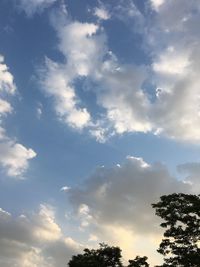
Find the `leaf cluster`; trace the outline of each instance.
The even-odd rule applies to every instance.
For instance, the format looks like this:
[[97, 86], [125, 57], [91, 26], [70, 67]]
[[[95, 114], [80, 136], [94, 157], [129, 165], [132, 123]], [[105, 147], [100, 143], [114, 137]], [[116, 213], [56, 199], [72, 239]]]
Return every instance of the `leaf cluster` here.
[[156, 215], [162, 218], [164, 221], [160, 226], [165, 229], [164, 238], [161, 243], [159, 247], [158, 252], [164, 256], [164, 266], [195, 267], [200, 266], [200, 248], [198, 247], [200, 239], [200, 196], [180, 193], [174, 193], [174, 194], [162, 196], [157, 204], [152, 204], [152, 206], [156, 211]]

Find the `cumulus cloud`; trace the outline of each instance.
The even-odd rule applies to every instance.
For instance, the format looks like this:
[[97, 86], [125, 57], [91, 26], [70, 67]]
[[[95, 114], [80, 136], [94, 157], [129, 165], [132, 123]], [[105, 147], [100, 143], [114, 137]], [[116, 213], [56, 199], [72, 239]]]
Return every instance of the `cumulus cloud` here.
[[43, 70], [41, 77], [42, 77], [42, 86], [47, 95], [51, 96], [53, 99], [56, 112], [59, 117], [65, 123], [76, 129], [81, 129], [93, 125], [92, 119], [89, 111], [82, 105], [81, 100], [77, 95], [74, 84], [78, 78], [82, 77], [83, 78], [94, 73], [98, 69], [98, 65], [101, 61], [99, 58], [103, 56], [103, 46], [104, 38], [102, 35], [98, 36], [96, 34], [99, 29], [98, 25], [91, 23], [81, 23], [76, 21], [72, 22], [66, 21], [58, 22], [54, 17], [54, 27], [56, 28], [59, 39], [59, 48], [66, 60], [66, 63], [61, 64], [48, 59], [46, 61], [46, 66]]
[[35, 13], [37, 12], [41, 12], [46, 8], [50, 6], [58, 0], [28, 0], [18, 0], [19, 5], [21, 9], [25, 11], [26, 15], [30, 17], [31, 16]]
[[[56, 28], [59, 39], [58, 47], [66, 59], [66, 63], [56, 63], [47, 58], [46, 70], [42, 76], [42, 83], [44, 91], [49, 95], [53, 97], [56, 112], [61, 119], [69, 125], [75, 128], [81, 129], [87, 127], [92, 136], [95, 136], [97, 140], [101, 142], [105, 141], [105, 135], [111, 135], [112, 130], [106, 130], [108, 124], [115, 129], [116, 133], [122, 133], [128, 131], [143, 131], [148, 132], [151, 128], [151, 123], [147, 121], [145, 117], [146, 109], [148, 105], [147, 100], [140, 88], [145, 78], [145, 68], [133, 66], [120, 65], [116, 57], [107, 47], [105, 35], [99, 27], [99, 26], [93, 23], [82, 23], [75, 21], [66, 21], [61, 23], [54, 19], [54, 27]], [[73, 85], [76, 79], [81, 77], [90, 79], [99, 85], [99, 92], [94, 92], [97, 96], [97, 103], [106, 109], [107, 113], [102, 120], [94, 121], [87, 108], [78, 108], [79, 99], [76, 94], [76, 90]], [[129, 101], [134, 101], [135, 107], [130, 107], [125, 102], [126, 98]]]
[[62, 67], [51, 60], [47, 59], [46, 64], [47, 69], [45, 70], [44, 79], [42, 82], [42, 85], [46, 94], [49, 96], [53, 97], [55, 109], [57, 114], [62, 120], [65, 123], [77, 129], [81, 129], [88, 125], [90, 121], [90, 115], [86, 108], [79, 107], [78, 102], [77, 96], [76, 96], [74, 88], [70, 83], [71, 82], [67, 76], [66, 71], [64, 66]]
[[[154, 54], [152, 67], [155, 75], [156, 85], [161, 89], [153, 106], [151, 113], [152, 117], [151, 119], [154, 123], [155, 127], [161, 128], [165, 135], [180, 140], [194, 142], [199, 142], [199, 138], [200, 128], [198, 127], [200, 118], [199, 115], [199, 80], [197, 68], [199, 61], [197, 55], [199, 54], [199, 50], [196, 44], [199, 42], [199, 34], [196, 34], [196, 25], [200, 18], [200, 5], [195, 1], [165, 1], [163, 4], [156, 17], [154, 28], [157, 32], [152, 34], [154, 46], [154, 49], [157, 49]], [[156, 44], [157, 37], [158, 38], [162, 39], [165, 43]], [[192, 10], [196, 10], [195, 14]]]
[[1, 125], [2, 123], [2, 119], [7, 113], [11, 113], [13, 109], [11, 105], [8, 100], [8, 97], [16, 92], [16, 87], [13, 76], [9, 71], [8, 67], [4, 62], [4, 57], [0, 54], [0, 120], [0, 165], [6, 172], [10, 176], [21, 177], [28, 167], [29, 160], [35, 157], [36, 153], [31, 149], [26, 148], [26, 147], [12, 139], [7, 136], [6, 131]]
[[[122, 134], [126, 132], [149, 132], [186, 142], [200, 142], [200, 118], [199, 77], [198, 73], [199, 65], [199, 49], [198, 45], [200, 37], [197, 27], [200, 19], [200, 7], [198, 1], [150, 1], [157, 12], [147, 18], [137, 9], [135, 4], [130, 0], [128, 6], [122, 1], [118, 1], [114, 9], [108, 6], [109, 14], [117, 14], [113, 19], [119, 19], [132, 29], [132, 34], [142, 34], [143, 45], [141, 49], [145, 46], [145, 53], [150, 53], [151, 62], [140, 65], [122, 63], [117, 56], [108, 47], [106, 31], [96, 23], [84, 23], [63, 18], [61, 14], [54, 16], [53, 23], [59, 39], [58, 48], [64, 57], [63, 63], [55, 62], [49, 59], [46, 62], [46, 71], [42, 78], [43, 90], [52, 97], [57, 115], [64, 122], [76, 129], [88, 129], [89, 133], [102, 143], [108, 137], [116, 134]], [[90, 81], [92, 85], [86, 88], [96, 95], [96, 104], [102, 108], [97, 115], [93, 116], [92, 112], [86, 107], [87, 103], [82, 104], [81, 94], [77, 93], [82, 89], [76, 82], [84, 80]], [[153, 88], [149, 93], [149, 87]]]
[[[97, 93], [98, 97], [98, 103], [106, 109], [108, 118], [117, 133], [132, 132], [149, 132], [158, 133], [177, 140], [189, 142], [199, 142], [200, 130], [198, 126], [200, 121], [199, 98], [199, 79], [198, 70], [199, 62], [198, 57], [199, 53], [199, 49], [197, 45], [200, 37], [196, 27], [200, 18], [200, 5], [195, 1], [152, 1], [160, 11], [146, 23], [144, 16], [140, 23], [144, 26], [143, 37], [144, 45], [151, 49], [152, 65], [141, 67], [130, 65], [129, 67], [122, 65], [118, 59], [113, 64], [113, 59], [109, 62], [103, 62], [103, 65], [107, 64], [105, 68], [101, 72], [104, 90]], [[144, 85], [150, 82], [155, 88], [152, 101], [152, 93], [148, 93], [148, 90], [143, 90]], [[130, 19], [128, 25], [130, 28]], [[123, 10], [121, 4], [120, 9]], [[192, 10], [196, 10], [195, 14]]]
[[[150, 205], [159, 198], [160, 195], [171, 193], [175, 191], [180, 192], [184, 192], [190, 190], [190, 187], [184, 183], [171, 176], [167, 169], [164, 165], [160, 164], [149, 165], [142, 159], [129, 156], [122, 165], [111, 168], [98, 168], [95, 172], [86, 182], [84, 186], [85, 189], [72, 189], [69, 193], [72, 203], [77, 207], [79, 214], [91, 216], [100, 223], [103, 222], [111, 225], [113, 224], [123, 225], [134, 230], [142, 232], [152, 232], [155, 226], [155, 219]], [[145, 228], [148, 223], [149, 227]]]
[[0, 152], [1, 150], [0, 157], [0, 165], [4, 168], [5, 168], [7, 175], [12, 176], [21, 177], [28, 167], [28, 163], [30, 159], [34, 158], [37, 154], [31, 149], [29, 149], [18, 143], [17, 143], [10, 139], [6, 138], [7, 139], [1, 139], [0, 142]]
[[107, 118], [112, 124], [114, 128], [117, 133], [121, 134], [125, 132], [132, 132], [136, 131], [141, 132], [147, 132], [151, 130], [152, 126], [147, 114], [150, 106], [147, 98], [141, 89], [142, 84], [146, 76], [145, 68], [139, 68], [135, 66], [122, 66], [116, 67], [112, 60], [105, 61], [101, 71], [102, 76], [99, 80], [102, 88], [105, 88], [105, 90], [101, 90], [98, 96], [98, 103], [102, 105], [107, 111]]
[[54, 209], [50, 206], [42, 204], [40, 207], [39, 211], [28, 215], [21, 215], [16, 217], [0, 208], [0, 265], [8, 267], [12, 265], [18, 267], [31, 267], [40, 266], [47, 267], [64, 266], [71, 256], [72, 254], [77, 253], [80, 249], [80, 245], [69, 237], [65, 237], [62, 232], [61, 229], [55, 220], [55, 214]]

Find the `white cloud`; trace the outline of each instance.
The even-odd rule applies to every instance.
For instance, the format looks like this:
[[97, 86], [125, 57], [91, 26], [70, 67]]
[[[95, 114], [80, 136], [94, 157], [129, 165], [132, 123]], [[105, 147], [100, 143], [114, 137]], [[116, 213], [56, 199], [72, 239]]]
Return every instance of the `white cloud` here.
[[[162, 7], [153, 20], [144, 25], [144, 18], [140, 21], [144, 26], [143, 38], [145, 42], [145, 46], [150, 48], [152, 52], [152, 64], [143, 68], [131, 65], [127, 66], [122, 65], [116, 57], [102, 63], [102, 67], [100, 71], [102, 77], [98, 81], [105, 90], [98, 90], [97, 95], [98, 103], [106, 109], [108, 119], [113, 126], [116, 132], [121, 134], [125, 132], [151, 132], [169, 137], [180, 141], [196, 143], [200, 141], [200, 99], [198, 67], [199, 63], [198, 57], [199, 53], [198, 45], [200, 36], [196, 27], [198, 21], [200, 21], [200, 5], [195, 1], [181, 1], [166, 1], [162, 3]], [[155, 100], [151, 101], [148, 92], [142, 89], [147, 82], [155, 84]], [[195, 15], [193, 10], [196, 10]]]
[[[61, 230], [59, 226], [55, 223], [55, 216], [54, 211], [51, 207], [44, 205], [42, 205], [41, 204], [39, 213], [36, 218], [34, 230], [33, 232], [35, 236], [38, 240], [47, 241], [55, 241], [61, 238]], [[40, 218], [42, 219], [38, 221], [38, 218]]]
[[50, 60], [46, 60], [46, 65], [47, 69], [43, 77], [42, 85], [45, 92], [54, 99], [56, 113], [62, 120], [64, 122], [74, 128], [81, 129], [88, 125], [90, 121], [90, 115], [88, 111], [84, 108], [78, 107], [78, 99], [75, 93], [74, 87], [70, 85], [69, 77], [67, 77], [67, 73], [65, 73], [65, 69]]
[[78, 211], [78, 215], [81, 221], [81, 225], [80, 230], [83, 230], [83, 228], [88, 227], [90, 224], [93, 218], [92, 217], [90, 213], [90, 211], [89, 206], [83, 203], [82, 202], [79, 206]]
[[50, 6], [58, 0], [28, 0], [18, 0], [20, 7], [20, 8], [24, 10], [27, 16], [31, 16], [36, 12], [40, 12], [44, 10], [46, 8]]
[[98, 237], [95, 235], [94, 234], [90, 234], [88, 241], [93, 242], [94, 242], [98, 241]]
[[[135, 66], [120, 66], [114, 54], [107, 49], [105, 34], [101, 31], [97, 25], [90, 23], [82, 23], [76, 22], [59, 23], [55, 25], [60, 40], [59, 45], [60, 50], [66, 58], [66, 64], [60, 64], [47, 60], [47, 72], [45, 72], [43, 84], [44, 88], [48, 95], [53, 96], [55, 103], [55, 108], [58, 115], [66, 123], [75, 128], [81, 128], [88, 127], [91, 135], [101, 142], [105, 141], [105, 135], [112, 135], [112, 130], [108, 129], [108, 124], [115, 129], [116, 132], [121, 134], [127, 131], [142, 131], [146, 132], [152, 129], [151, 123], [144, 118], [148, 108], [148, 102], [146, 97], [141, 90], [141, 86], [145, 78], [145, 68], [138, 68]], [[95, 123], [86, 108], [78, 109], [77, 104], [81, 101], [77, 98], [73, 84], [74, 80], [79, 77], [84, 77], [89, 78], [100, 85], [100, 90], [96, 92], [98, 104], [104, 107], [108, 111], [105, 117]], [[126, 103], [126, 100], [134, 102], [132, 107]]]
[[101, 7], [97, 8], [95, 8], [94, 13], [94, 15], [98, 17], [99, 19], [104, 20], [108, 20], [110, 18], [110, 14], [109, 13], [105, 8]]
[[188, 51], [183, 51], [181, 55], [180, 51], [175, 51], [173, 47], [169, 47], [166, 52], [162, 53], [159, 57], [158, 61], [155, 61], [153, 64], [153, 70], [157, 73], [161, 73], [171, 75], [183, 75], [187, 70], [187, 66], [188, 68], [190, 64], [189, 60], [189, 56], [187, 52]]
[[[150, 131], [152, 127], [151, 123], [148, 119], [148, 115], [149, 105], [147, 98], [141, 89], [142, 84], [146, 76], [145, 69], [134, 66], [120, 66], [118, 69], [112, 61], [104, 62], [103, 67], [99, 81], [102, 88], [106, 88], [106, 90], [101, 90], [98, 96], [98, 103], [102, 105], [107, 111], [107, 118], [112, 124], [114, 128], [117, 133], [121, 134], [125, 132], [146, 132]], [[104, 68], [105, 64], [107, 68]]]
[[4, 58], [1, 54], [0, 57], [0, 92], [4, 91], [5, 92], [9, 94], [13, 94], [16, 90], [16, 87], [13, 80], [14, 80], [13, 75], [9, 72], [9, 68], [8, 67], [4, 62]]
[[27, 169], [28, 167], [28, 161], [36, 156], [36, 154], [32, 149], [28, 149], [22, 145], [11, 140], [7, 139], [2, 139], [4, 140], [0, 140], [0, 165], [4, 168], [9, 176], [15, 176], [20, 178]]
[[[30, 159], [35, 158], [36, 154], [32, 149], [28, 149], [24, 146], [22, 144], [18, 143], [10, 138], [6, 134], [6, 130], [1, 126], [2, 120], [0, 120], [0, 166], [6, 170], [7, 175], [12, 176], [21, 177], [28, 167], [28, 163]], [[4, 62], [4, 57], [0, 54], [0, 119], [4, 115], [13, 111], [11, 104], [9, 103], [7, 99], [3, 99], [9, 97], [9, 95], [13, 95], [16, 91], [16, 86], [14, 83], [14, 79], [7, 66]]]
[[98, 61], [102, 54], [102, 41], [96, 34], [99, 28], [96, 24], [90, 23], [82, 23], [76, 21], [63, 25], [59, 25], [58, 31], [58, 35], [60, 39], [59, 49], [63, 54], [66, 58], [67, 62], [66, 69], [69, 73], [71, 79], [72, 79], [78, 76], [86, 76], [95, 71], [94, 67], [98, 66]]
[[72, 238], [64, 236], [59, 226], [55, 220], [55, 213], [53, 207], [42, 204], [38, 213], [35, 212], [31, 214], [16, 217], [0, 208], [0, 265], [7, 267], [11, 266], [22, 267], [37, 267], [35, 266], [49, 267], [64, 266], [71, 256], [80, 250], [80, 245], [73, 240]]
[[55, 109], [57, 114], [62, 120], [64, 122], [74, 128], [78, 129], [82, 129], [93, 124], [91, 116], [86, 107], [81, 107], [81, 101], [76, 94], [76, 91], [73, 85], [77, 78], [84, 77], [91, 75], [97, 70], [97, 66], [100, 62], [99, 58], [103, 56], [103, 49], [104, 36], [95, 36], [98, 30], [98, 26], [92, 23], [68, 22], [58, 22], [54, 17], [54, 27], [56, 28], [59, 39], [59, 48], [66, 60], [66, 64], [61, 64], [54, 62], [49, 59], [46, 60], [46, 68], [42, 74], [42, 83], [44, 91], [49, 95], [53, 97]]
[[[161, 88], [156, 100], [150, 112], [152, 121], [157, 129], [162, 129], [161, 134], [183, 141], [195, 142], [199, 142], [200, 129], [198, 126], [200, 122], [199, 111], [200, 100], [199, 96], [200, 92], [198, 87], [199, 81], [199, 77], [197, 69], [199, 65], [198, 55], [199, 51], [196, 45], [199, 41], [200, 36], [196, 32], [196, 27], [197, 21], [200, 21], [200, 5], [195, 1], [181, 1], [166, 1], [165, 2], [156, 17], [156, 21], [153, 25], [154, 29], [152, 36], [154, 40], [153, 42], [154, 56], [152, 65], [155, 76], [154, 76], [157, 87]], [[155, 42], [159, 35], [160, 39], [164, 40], [165, 44]], [[194, 8], [198, 12], [193, 13]]]
[[159, 11], [159, 8], [164, 4], [165, 0], [150, 0], [153, 8], [157, 11]]
[[0, 115], [8, 113], [11, 113], [12, 109], [11, 105], [8, 101], [1, 99], [0, 100]]
[[[152, 62], [143, 66], [122, 64], [118, 58], [109, 49], [105, 32], [99, 25], [92, 23], [83, 23], [76, 21], [66, 21], [60, 13], [55, 15], [53, 21], [59, 40], [58, 47], [64, 58], [64, 63], [57, 63], [47, 60], [46, 72], [43, 78], [43, 87], [47, 94], [52, 97], [57, 115], [64, 122], [74, 128], [79, 129], [87, 128], [90, 134], [95, 137], [98, 141], [103, 142], [109, 137], [115, 134], [122, 134], [126, 132], [150, 132], [185, 142], [200, 142], [200, 97], [198, 68], [199, 70], [199, 50], [198, 45], [200, 36], [197, 25], [200, 20], [200, 7], [197, 1], [172, 1], [152, 1], [153, 6], [159, 11], [147, 20], [137, 8], [132, 1], [128, 1], [131, 7], [131, 13], [127, 11], [129, 5], [120, 0], [113, 10], [109, 5], [108, 9], [112, 16], [114, 11], [118, 11], [115, 18], [124, 21], [128, 27], [135, 26], [131, 29], [142, 36], [147, 53], [150, 50]], [[96, 95], [96, 104], [104, 108], [98, 114], [98, 118], [95, 122], [92, 112], [87, 109], [86, 104], [82, 105], [81, 98], [77, 93], [81, 88], [76, 86], [76, 81], [83, 79], [90, 81], [96, 85], [86, 88]], [[154, 92], [148, 92], [150, 85], [155, 87]]]
[[67, 192], [71, 189], [71, 188], [67, 186], [63, 186], [60, 190], [60, 191]]

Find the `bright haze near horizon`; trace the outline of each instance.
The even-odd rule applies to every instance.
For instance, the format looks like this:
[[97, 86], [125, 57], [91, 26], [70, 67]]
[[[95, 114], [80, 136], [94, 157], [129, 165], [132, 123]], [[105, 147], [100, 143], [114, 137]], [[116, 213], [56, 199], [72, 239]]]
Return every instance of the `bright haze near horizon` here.
[[159, 225], [160, 221], [154, 214], [150, 204], [157, 202], [161, 195], [179, 192], [198, 194], [200, 190], [200, 78], [199, 74], [200, 64], [200, 1], [191, 0], [14, 0], [0, 0], [0, 267], [58, 267], [66, 266], [71, 256], [81, 251], [86, 247], [95, 248], [101, 242], [122, 247], [124, 260], [146, 255], [152, 265], [162, 263], [162, 258], [156, 253], [162, 234]]

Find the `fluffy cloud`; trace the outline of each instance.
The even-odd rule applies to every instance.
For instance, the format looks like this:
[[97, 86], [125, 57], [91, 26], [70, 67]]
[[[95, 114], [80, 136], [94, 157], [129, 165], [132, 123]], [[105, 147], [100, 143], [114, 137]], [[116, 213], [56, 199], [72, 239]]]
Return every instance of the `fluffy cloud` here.
[[20, 7], [20, 8], [24, 10], [27, 16], [31, 16], [36, 12], [40, 12], [44, 10], [46, 8], [50, 6], [58, 0], [28, 0], [30, 1], [24, 0], [18, 0]]
[[68, 23], [64, 26], [59, 26], [58, 34], [60, 38], [60, 42], [59, 46], [60, 50], [66, 58], [68, 63], [66, 67], [71, 69], [71, 73], [72, 77], [69, 78], [75, 78], [72, 76], [86, 76], [93, 73], [94, 69], [98, 64], [101, 59], [102, 53], [102, 41], [96, 34], [98, 30], [98, 25], [91, 23], [81, 23], [76, 21], [74, 22]]
[[4, 91], [5, 92], [9, 94], [13, 94], [16, 90], [16, 85], [15, 87], [13, 75], [9, 72], [8, 66], [4, 63], [4, 58], [1, 54], [0, 56], [0, 92]]
[[[199, 65], [198, 57], [199, 53], [198, 45], [200, 37], [197, 27], [200, 19], [200, 7], [198, 1], [151, 1], [151, 5], [156, 11], [146, 19], [133, 2], [130, 0], [131, 12], [123, 1], [118, 1], [114, 9], [108, 5], [109, 12], [114, 19], [119, 19], [132, 29], [133, 33], [141, 34], [146, 53], [150, 51], [151, 63], [138, 66], [133, 64], [122, 64], [118, 58], [108, 47], [106, 33], [98, 24], [66, 20], [59, 12], [53, 19], [56, 31], [59, 38], [58, 48], [64, 57], [64, 63], [58, 63], [47, 60], [45, 76], [43, 74], [43, 87], [45, 92], [53, 98], [56, 112], [63, 121], [74, 128], [80, 129], [87, 128], [91, 135], [95, 136], [98, 141], [105, 141], [107, 137], [117, 134], [122, 134], [126, 132], [150, 132], [163, 135], [177, 140], [189, 142], [200, 142], [200, 118], [199, 77], [198, 73]], [[99, 119], [95, 120], [93, 115], [82, 102], [77, 92], [82, 88], [76, 84], [83, 78], [93, 84], [87, 89], [96, 95], [97, 104], [102, 108], [98, 115]], [[113, 16], [114, 12], [118, 16]], [[153, 87], [150, 92], [149, 87]]]
[[81, 129], [86, 126], [87, 126], [90, 121], [90, 115], [86, 108], [82, 108], [78, 106], [78, 100], [74, 88], [70, 83], [71, 82], [67, 76], [65, 71], [65, 67], [63, 68], [59, 65], [52, 61], [47, 59], [46, 64], [47, 68], [44, 75], [44, 80], [42, 81], [42, 85], [47, 95], [53, 97], [55, 104], [55, 109], [57, 114], [62, 121], [68, 124], [72, 127], [79, 129]]
[[25, 172], [28, 167], [28, 161], [36, 156], [36, 154], [32, 149], [28, 149], [22, 145], [18, 143], [16, 143], [12, 140], [7, 138], [5, 139], [1, 139], [0, 142], [0, 152], [1, 150], [0, 157], [0, 165], [2, 165], [2, 167], [6, 169], [7, 175], [12, 176], [21, 177], [21, 175]]
[[55, 216], [54, 209], [47, 205], [41, 205], [38, 213], [33, 213], [30, 215], [20, 215], [19, 217], [15, 217], [1, 208], [0, 210], [0, 265], [7, 267], [11, 266], [22, 267], [33, 267], [40, 266], [47, 267], [64, 266], [71, 256], [72, 254], [77, 253], [81, 246], [71, 238], [63, 236], [61, 229], [55, 221]]
[[[142, 232], [150, 232], [157, 228], [155, 225], [155, 218], [150, 204], [157, 201], [160, 195], [171, 193], [175, 191], [179, 192], [183, 192], [191, 190], [189, 185], [177, 180], [170, 175], [166, 167], [161, 164], [149, 165], [140, 158], [128, 157], [125, 162], [121, 165], [116, 166], [110, 169], [102, 168], [97, 169], [95, 173], [88, 179], [85, 185], [85, 189], [72, 189], [69, 193], [72, 202], [76, 206], [77, 204], [78, 213], [86, 216], [90, 215], [91, 216], [100, 223], [123, 225], [134, 230]], [[150, 227], [146, 227], [147, 223]]]
[[[49, 95], [53, 97], [56, 112], [61, 119], [69, 125], [75, 128], [81, 129], [85, 127], [89, 128], [89, 132], [96, 137], [98, 141], [105, 141], [105, 135], [109, 135], [113, 130], [107, 131], [108, 124], [115, 129], [116, 133], [122, 133], [128, 131], [141, 131], [148, 132], [151, 128], [151, 123], [146, 120], [146, 111], [148, 104], [147, 99], [142, 92], [140, 88], [145, 78], [145, 68], [138, 68], [135, 66], [121, 66], [113, 53], [107, 48], [105, 35], [97, 24], [89, 23], [81, 23], [76, 21], [72, 22], [66, 21], [59, 21], [54, 18], [54, 27], [56, 28], [59, 39], [59, 49], [66, 59], [66, 63], [58, 63], [54, 62], [49, 59], [46, 60], [46, 69], [42, 75], [42, 83], [44, 91]], [[98, 104], [105, 108], [107, 113], [102, 120], [94, 121], [89, 112], [86, 108], [78, 108], [79, 99], [76, 94], [76, 90], [73, 85], [79, 77], [88, 78], [98, 84], [99, 91], [94, 92], [97, 96]], [[127, 105], [126, 101], [134, 101], [135, 108]]]
[[[157, 31], [156, 33], [152, 34], [153, 40], [154, 54], [152, 67], [155, 75], [155, 79], [157, 87], [160, 88], [159, 93], [151, 111], [151, 119], [155, 126], [155, 128], [161, 128], [164, 134], [170, 137], [180, 140], [194, 142], [199, 142], [200, 129], [198, 126], [200, 121], [199, 112], [199, 106], [200, 102], [199, 95], [200, 91], [198, 86], [199, 82], [199, 77], [197, 69], [199, 65], [198, 55], [199, 51], [197, 44], [199, 41], [199, 34], [196, 34], [196, 25], [200, 19], [200, 5], [195, 1], [165, 1], [156, 16], [154, 27]], [[157, 44], [157, 38], [162, 39], [164, 43]], [[196, 10], [195, 14], [192, 10]]]
[[139, 68], [135, 66], [116, 66], [112, 59], [109, 60], [104, 62], [101, 71], [101, 76], [99, 80], [102, 89], [98, 95], [98, 103], [104, 107], [107, 111], [107, 118], [112, 124], [114, 128], [117, 133], [121, 134], [125, 132], [132, 132], [136, 131], [141, 132], [146, 132], [150, 131], [152, 127], [151, 123], [148, 119], [148, 111], [150, 106], [147, 98], [140, 88], [146, 76], [145, 68]]
[[69, 22], [64, 20], [64, 21], [58, 22], [54, 17], [54, 27], [56, 28], [59, 39], [59, 48], [66, 60], [66, 63], [60, 64], [48, 59], [46, 61], [46, 66], [43, 70], [41, 77], [42, 77], [42, 86], [47, 95], [53, 97], [56, 112], [61, 119], [70, 126], [77, 129], [82, 129], [89, 126], [93, 128], [93, 122], [90, 114], [86, 107], [82, 107], [81, 100], [77, 95], [76, 90], [74, 85], [78, 78], [83, 78], [94, 74], [95, 76], [98, 71], [98, 67], [104, 54], [104, 35], [97, 36], [97, 32], [100, 28], [95, 24], [91, 23]]
[[0, 55], [0, 120], [0, 166], [6, 170], [7, 175], [12, 176], [21, 177], [28, 167], [28, 161], [36, 156], [36, 153], [32, 149], [28, 149], [24, 146], [11, 139], [6, 135], [6, 131], [1, 125], [2, 119], [7, 113], [11, 113], [13, 109], [7, 98], [15, 93], [16, 89], [13, 76], [9, 71], [7, 66], [4, 62], [4, 57]]
[[94, 13], [94, 15], [98, 17], [99, 19], [104, 20], [108, 20], [110, 17], [110, 15], [108, 11], [103, 7], [97, 7], [99, 8], [95, 8]]
[[0, 99], [0, 115], [8, 113], [10, 113], [12, 110], [11, 104], [7, 101], [2, 99]]
[[[130, 132], [148, 132], [161, 133], [168, 137], [183, 141], [195, 142], [199, 142], [200, 130], [198, 126], [200, 122], [199, 81], [198, 69], [199, 63], [198, 57], [199, 53], [199, 49], [197, 45], [199, 42], [199, 35], [196, 26], [200, 18], [200, 5], [195, 1], [152, 1], [158, 12], [146, 24], [144, 16], [141, 22], [144, 26], [143, 37], [146, 47], [151, 48], [152, 64], [143, 68], [143, 75], [140, 67], [132, 65], [128, 68], [117, 61], [118, 68], [117, 71], [113, 64], [109, 64], [107, 70], [102, 73], [104, 90], [98, 96], [99, 102], [107, 111], [107, 117], [112, 123], [117, 133]], [[144, 85], [150, 82], [155, 88], [154, 95], [148, 93], [148, 90], [143, 90]], [[192, 10], [196, 10], [195, 14]], [[146, 67], [146, 75], [144, 71]], [[150, 100], [152, 96], [154, 100]]]

